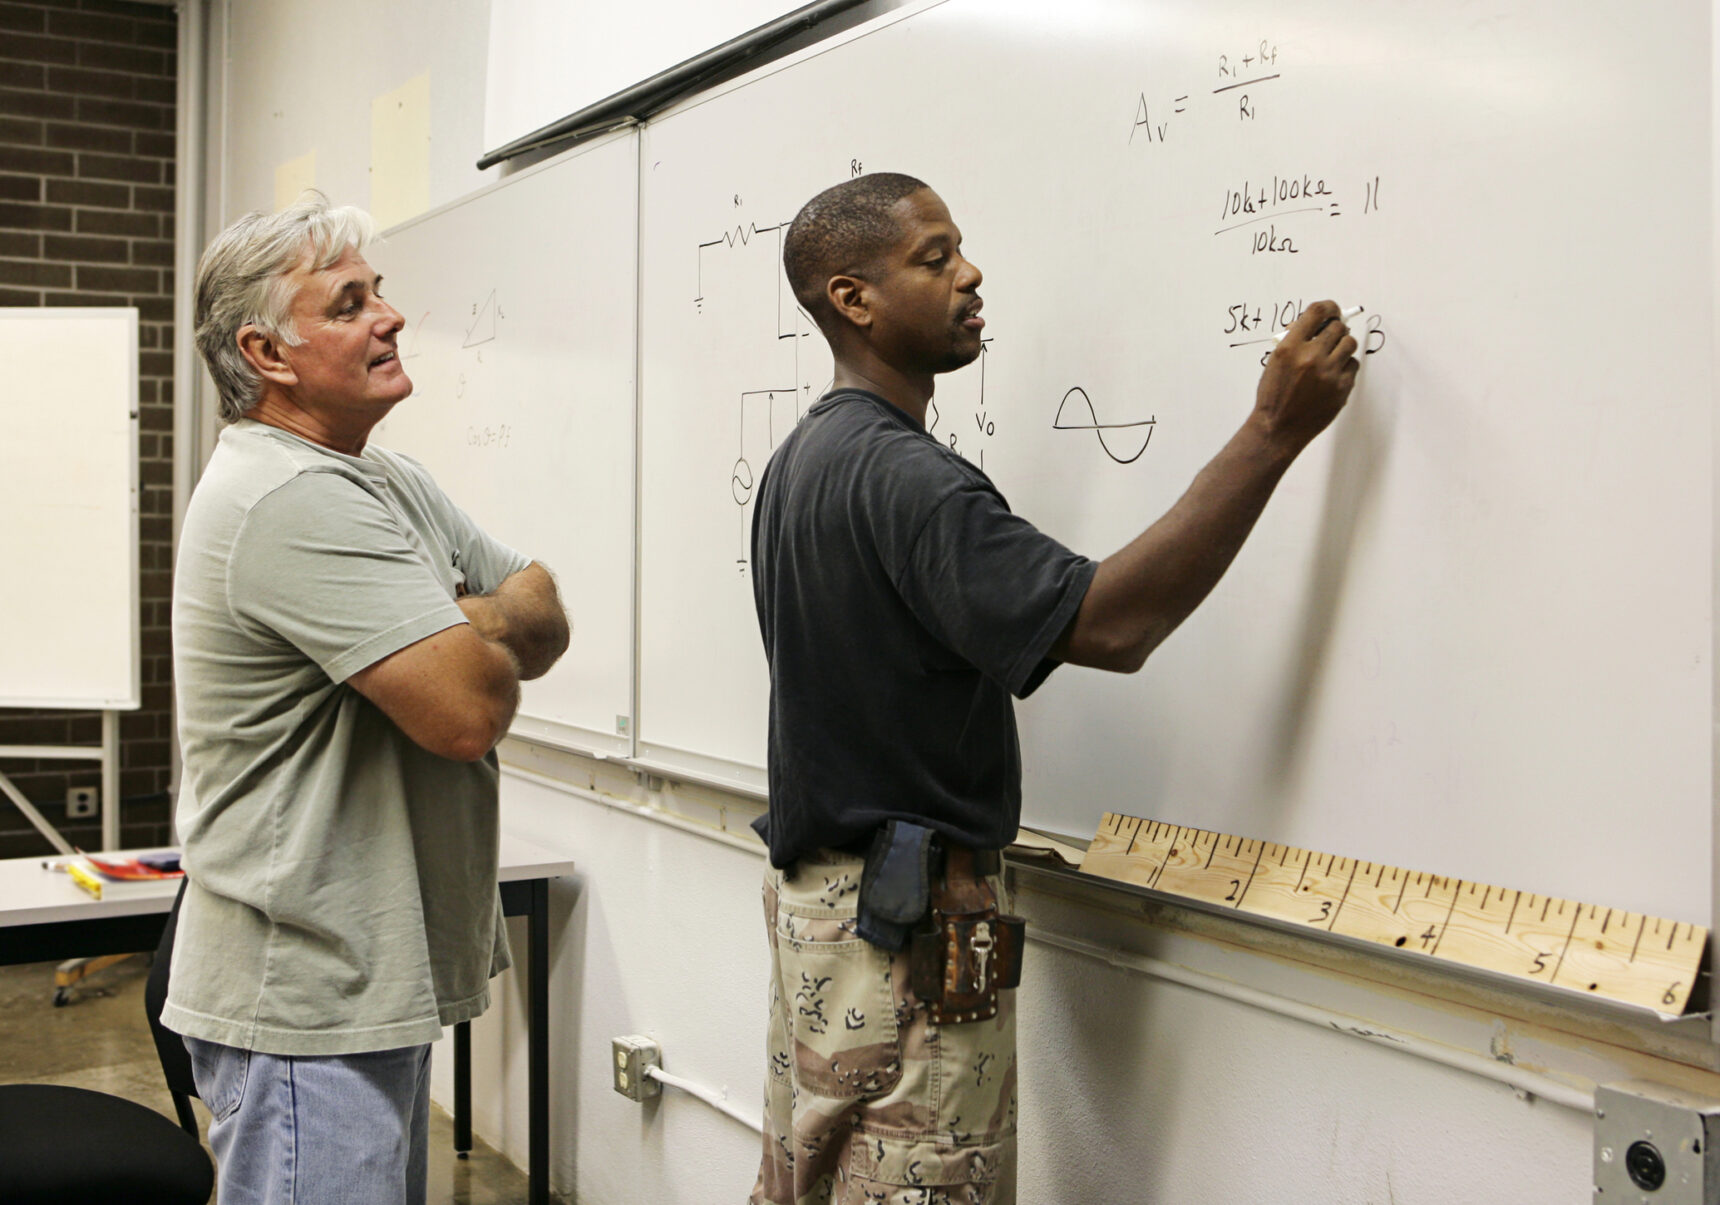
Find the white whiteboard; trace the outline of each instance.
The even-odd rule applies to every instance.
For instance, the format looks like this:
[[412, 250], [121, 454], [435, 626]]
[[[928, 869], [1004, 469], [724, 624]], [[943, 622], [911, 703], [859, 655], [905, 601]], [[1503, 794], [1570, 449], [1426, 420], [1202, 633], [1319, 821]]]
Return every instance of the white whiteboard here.
[[491, 0], [484, 123], [485, 145], [496, 149], [793, 11], [798, 5], [778, 0], [584, 0]]
[[623, 754], [631, 750], [633, 610], [633, 507], [637, 142], [627, 135], [588, 145], [395, 229], [366, 255], [384, 278], [384, 294], [408, 318], [400, 348], [415, 391], [376, 431], [376, 442], [420, 459], [451, 498], [491, 534], [554, 571], [574, 629], [570, 649], [548, 676], [525, 684], [514, 733], [597, 754]]
[[[943, 193], [985, 278], [988, 354], [940, 385], [934, 432], [983, 465], [1018, 511], [1081, 552], [1108, 555], [1164, 511], [1247, 414], [1263, 348], [1273, 318], [1324, 295], [1364, 305], [1381, 326], [1348, 413], [1292, 471], [1216, 595], [1132, 678], [1065, 667], [1021, 709], [1027, 822], [1090, 836], [1102, 811], [1115, 810], [1693, 921], [1708, 917], [1710, 867], [1713, 304], [1709, 5], [1698, 0], [1627, 7], [1544, 2], [1423, 6], [1120, 0], [953, 0], [898, 14], [663, 116], [643, 136], [640, 746], [643, 756], [748, 783], [762, 782], [767, 683], [743, 557], [746, 510], [734, 496], [737, 459], [756, 476], [770, 446], [830, 375], [820, 339], [784, 304], [772, 227], [855, 167], [916, 173]], [[1232, 330], [1234, 305], [1262, 318], [1259, 329]]]
[[137, 310], [126, 308], [0, 309], [0, 415], [7, 435], [0, 443], [0, 562], [9, 567], [10, 586], [0, 593], [0, 628], [8, 634], [0, 665], [0, 706], [130, 710], [140, 704], [138, 637]]

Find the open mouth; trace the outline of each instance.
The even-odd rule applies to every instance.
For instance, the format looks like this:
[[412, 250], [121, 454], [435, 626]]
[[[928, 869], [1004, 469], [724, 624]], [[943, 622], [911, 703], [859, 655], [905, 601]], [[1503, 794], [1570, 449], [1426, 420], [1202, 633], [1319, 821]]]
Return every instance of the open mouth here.
[[397, 352], [391, 351], [378, 357], [371, 362], [370, 366], [373, 368], [397, 360]]
[[982, 329], [985, 324], [985, 319], [979, 315], [983, 303], [977, 300], [963, 311], [960, 320], [960, 324], [971, 329]]

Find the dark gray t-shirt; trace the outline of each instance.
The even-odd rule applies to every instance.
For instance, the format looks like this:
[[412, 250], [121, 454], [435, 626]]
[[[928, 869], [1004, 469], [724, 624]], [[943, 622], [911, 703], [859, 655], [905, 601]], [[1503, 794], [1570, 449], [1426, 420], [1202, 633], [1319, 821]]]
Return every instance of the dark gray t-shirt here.
[[902, 411], [869, 392], [837, 391], [820, 400], [775, 452], [761, 479], [751, 536], [755, 599], [771, 673], [768, 840], [772, 865], [786, 866], [811, 848], [859, 846], [887, 819], [913, 819], [973, 848], [999, 849], [1015, 838], [1020, 814], [1020, 755], [1010, 694], [1026, 698], [1057, 665], [1046, 654], [1077, 611], [1097, 566], [1019, 518], [984, 473], [933, 439]]

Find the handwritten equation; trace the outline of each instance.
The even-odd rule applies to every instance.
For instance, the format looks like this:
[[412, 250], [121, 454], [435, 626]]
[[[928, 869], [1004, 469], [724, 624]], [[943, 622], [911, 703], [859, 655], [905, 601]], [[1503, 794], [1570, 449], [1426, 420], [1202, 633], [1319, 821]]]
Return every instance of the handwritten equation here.
[[[1229, 348], [1261, 346], [1260, 363], [1264, 366], [1279, 338], [1306, 309], [1305, 300], [1298, 298], [1267, 302], [1245, 301], [1227, 306], [1222, 332], [1227, 338]], [[1351, 333], [1357, 338], [1361, 355], [1375, 355], [1385, 347], [1387, 339], [1383, 315], [1365, 311], [1359, 330], [1356, 323], [1351, 323]]]
[[[1223, 53], [1216, 56], [1216, 74], [1208, 95], [1223, 98], [1222, 104], [1233, 110], [1236, 121], [1255, 121], [1259, 117], [1258, 87], [1280, 79], [1277, 45], [1263, 38], [1257, 46], [1239, 55]], [[1176, 96], [1163, 96], [1150, 103], [1147, 90], [1139, 92], [1127, 141], [1132, 146], [1139, 136], [1144, 144], [1162, 144], [1169, 140], [1178, 116], [1190, 112], [1192, 94], [1186, 91]]]

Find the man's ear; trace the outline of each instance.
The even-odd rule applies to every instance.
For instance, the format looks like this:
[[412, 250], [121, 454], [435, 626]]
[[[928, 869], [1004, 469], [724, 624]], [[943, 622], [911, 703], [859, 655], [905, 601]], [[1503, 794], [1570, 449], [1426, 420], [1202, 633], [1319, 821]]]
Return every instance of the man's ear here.
[[280, 346], [275, 340], [254, 324], [244, 324], [236, 334], [236, 340], [242, 355], [262, 378], [278, 385], [289, 386], [296, 384], [298, 379], [296, 372], [284, 357]]
[[830, 278], [827, 283], [826, 293], [829, 303], [839, 316], [856, 327], [867, 328], [872, 324], [869, 287], [863, 279], [848, 275], [838, 275]]

